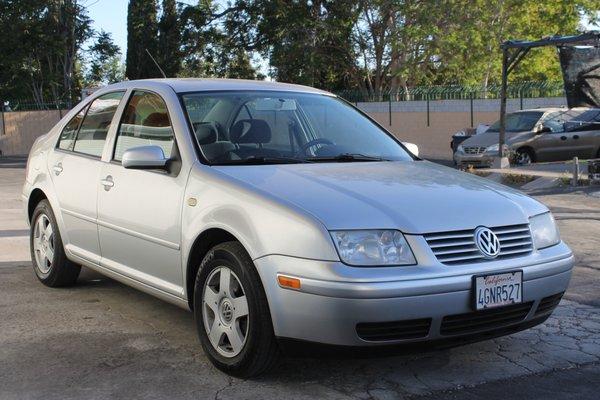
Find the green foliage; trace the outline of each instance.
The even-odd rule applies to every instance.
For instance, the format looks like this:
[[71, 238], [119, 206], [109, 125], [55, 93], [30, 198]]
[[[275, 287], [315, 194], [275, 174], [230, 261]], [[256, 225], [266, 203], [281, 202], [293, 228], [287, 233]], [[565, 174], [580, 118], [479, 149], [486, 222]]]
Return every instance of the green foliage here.
[[179, 18], [175, 0], [162, 0], [162, 11], [158, 26], [158, 46], [156, 58], [159, 64], [165, 73], [167, 77], [175, 77], [180, 72], [182, 60], [181, 45], [181, 32], [179, 24]]
[[90, 54], [89, 67], [84, 82], [86, 87], [96, 86], [104, 84], [108, 84], [120, 81], [124, 78], [124, 73], [123, 66], [120, 59], [121, 55], [120, 48], [114, 44], [110, 33], [101, 30], [97, 36], [95, 41], [88, 50]]
[[126, 70], [125, 75], [129, 80], [162, 77], [161, 73], [148, 54], [149, 53], [156, 58], [158, 44], [157, 35], [158, 37], [157, 7], [156, 0], [130, 0], [128, 8], [127, 25], [128, 32], [127, 43]]
[[38, 0], [18, 1], [0, 0], [0, 24], [4, 30], [0, 44], [0, 97], [12, 99], [22, 97], [33, 98], [34, 103], [41, 104], [48, 103], [69, 102], [77, 98], [81, 88], [81, 72], [78, 66], [81, 45], [91, 36], [90, 20], [83, 6], [77, 0]]

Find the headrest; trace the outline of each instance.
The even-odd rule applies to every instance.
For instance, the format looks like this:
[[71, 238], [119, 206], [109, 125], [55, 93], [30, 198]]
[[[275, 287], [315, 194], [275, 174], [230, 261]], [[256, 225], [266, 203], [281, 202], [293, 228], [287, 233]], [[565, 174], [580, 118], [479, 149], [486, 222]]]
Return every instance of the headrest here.
[[244, 119], [236, 122], [230, 129], [230, 138], [231, 142], [240, 144], [247, 143], [268, 143], [271, 139], [271, 130], [266, 121], [259, 119]]
[[143, 124], [144, 126], [159, 127], [165, 127], [170, 126], [170, 124], [169, 119], [167, 113], [154, 112], [149, 115], [145, 120], [144, 118]]
[[195, 123], [194, 126], [195, 133], [198, 143], [201, 145], [211, 144], [216, 142], [217, 140], [218, 133], [216, 128], [213, 124], [209, 123]]

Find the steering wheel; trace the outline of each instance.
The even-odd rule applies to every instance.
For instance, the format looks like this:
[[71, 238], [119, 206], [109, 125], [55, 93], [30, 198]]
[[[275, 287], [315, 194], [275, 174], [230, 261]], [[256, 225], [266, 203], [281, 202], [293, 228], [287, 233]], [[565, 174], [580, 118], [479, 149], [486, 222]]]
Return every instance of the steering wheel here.
[[335, 145], [335, 143], [328, 139], [324, 138], [316, 138], [318, 139], [311, 140], [308, 142], [302, 145], [298, 151], [297, 151], [296, 155], [306, 155], [306, 151], [310, 148], [320, 144], [331, 145]]

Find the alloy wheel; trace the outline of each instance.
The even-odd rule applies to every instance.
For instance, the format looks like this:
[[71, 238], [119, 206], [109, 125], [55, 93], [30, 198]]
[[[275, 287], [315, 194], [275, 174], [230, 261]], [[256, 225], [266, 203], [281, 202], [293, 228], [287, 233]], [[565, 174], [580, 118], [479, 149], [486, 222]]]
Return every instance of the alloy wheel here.
[[524, 151], [519, 151], [516, 157], [516, 161], [518, 165], [530, 165], [533, 161], [530, 154], [528, 152]]
[[244, 347], [248, 335], [249, 315], [248, 303], [243, 286], [235, 273], [229, 268], [221, 265], [211, 272], [205, 282], [202, 295], [203, 317], [204, 327], [211, 344], [216, 351], [223, 356], [229, 358], [234, 357], [240, 353]]
[[47, 215], [42, 213], [38, 217], [34, 224], [33, 241], [33, 248], [38, 269], [39, 269], [41, 273], [46, 274], [51, 270], [55, 249], [55, 238], [52, 225]]

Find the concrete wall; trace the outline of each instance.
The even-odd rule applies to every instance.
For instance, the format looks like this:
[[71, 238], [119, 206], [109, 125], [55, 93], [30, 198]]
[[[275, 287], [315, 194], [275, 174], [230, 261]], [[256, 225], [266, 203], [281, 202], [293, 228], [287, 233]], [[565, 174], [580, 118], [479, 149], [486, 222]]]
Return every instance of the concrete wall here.
[[37, 138], [51, 129], [68, 111], [51, 110], [39, 111], [5, 112], [0, 119], [0, 150], [3, 155], [26, 155], [34, 142]]
[[[427, 101], [391, 102], [391, 126], [390, 122], [390, 103], [383, 102], [358, 103], [357, 106], [376, 120], [401, 140], [418, 144], [422, 157], [440, 159], [451, 159], [450, 141], [452, 134], [471, 125], [471, 102], [467, 100], [440, 100], [429, 102], [429, 124], [427, 124]], [[10, 112], [3, 113], [3, 123], [0, 119], [0, 151], [5, 155], [26, 155], [35, 139], [49, 130], [67, 111], [49, 110], [44, 111]], [[483, 123], [490, 124], [499, 118], [499, 100], [473, 100], [473, 126]], [[533, 99], [523, 99], [523, 108], [534, 108], [566, 105], [565, 98], [537, 98]], [[520, 99], [510, 99], [507, 105], [508, 111], [514, 111], [521, 108]]]
[[[452, 159], [452, 153], [450, 147], [451, 136], [458, 131], [471, 126], [471, 105], [469, 100], [442, 100], [429, 102], [429, 126], [427, 122], [427, 101], [391, 102], [391, 126], [390, 122], [389, 102], [367, 103], [358, 103], [357, 106], [373, 118], [402, 141], [412, 142], [419, 146], [420, 153], [424, 158], [445, 159]], [[499, 118], [499, 100], [473, 100], [473, 127], [481, 123], [488, 124], [492, 123]], [[566, 100], [562, 98], [541, 98], [537, 99], [523, 99], [523, 109], [558, 106], [566, 106]], [[519, 99], [510, 99], [507, 103], [508, 112], [519, 110], [521, 105]]]

